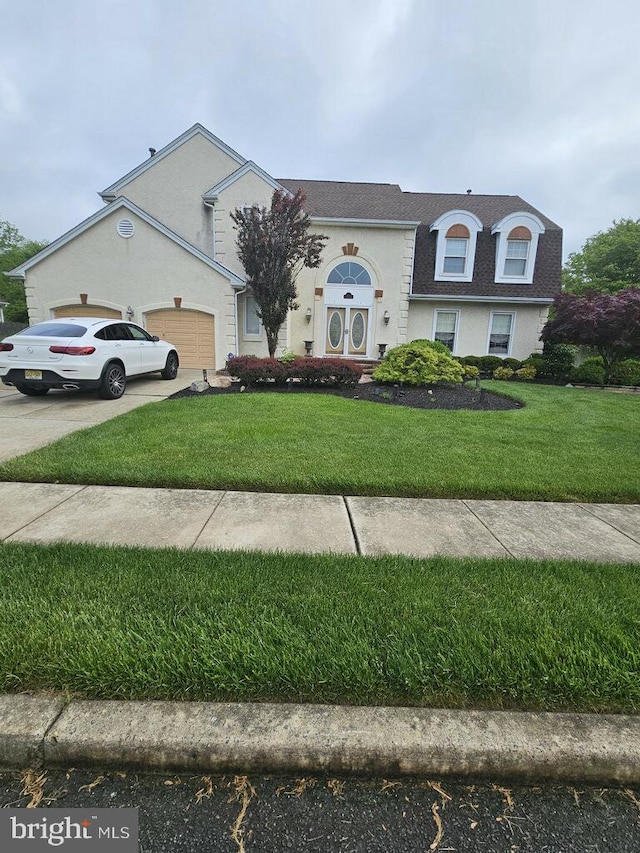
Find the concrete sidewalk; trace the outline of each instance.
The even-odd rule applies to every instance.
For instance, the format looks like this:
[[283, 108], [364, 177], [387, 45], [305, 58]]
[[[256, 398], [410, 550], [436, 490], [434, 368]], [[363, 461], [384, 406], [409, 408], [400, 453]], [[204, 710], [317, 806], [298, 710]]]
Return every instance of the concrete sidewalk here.
[[66, 705], [61, 697], [0, 696], [0, 766], [20, 768], [30, 766], [92, 768], [127, 767], [161, 771], [169, 770], [268, 773], [330, 773], [393, 777], [490, 776], [499, 778], [567, 780], [635, 785], [640, 782], [640, 718], [629, 716], [440, 710], [436, 709], [247, 703], [219, 703], [92, 701], [74, 700]]
[[506, 557], [546, 559], [581, 559], [605, 562], [640, 562], [640, 505], [574, 504], [510, 501], [416, 499], [327, 495], [298, 495], [240, 492], [1, 482], [0, 503], [3, 509], [0, 541], [46, 543], [61, 541], [207, 549], [240, 549], [313, 553], [335, 552], [368, 555], [401, 554], [425, 558], [437, 554], [461, 557]]

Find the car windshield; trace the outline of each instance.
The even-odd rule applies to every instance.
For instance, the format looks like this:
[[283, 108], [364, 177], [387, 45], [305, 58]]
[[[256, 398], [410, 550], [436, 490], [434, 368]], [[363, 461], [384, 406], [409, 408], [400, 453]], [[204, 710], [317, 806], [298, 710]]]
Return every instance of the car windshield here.
[[52, 337], [61, 337], [65, 338], [82, 337], [87, 331], [86, 327], [80, 325], [66, 323], [44, 322], [22, 330], [17, 335]]

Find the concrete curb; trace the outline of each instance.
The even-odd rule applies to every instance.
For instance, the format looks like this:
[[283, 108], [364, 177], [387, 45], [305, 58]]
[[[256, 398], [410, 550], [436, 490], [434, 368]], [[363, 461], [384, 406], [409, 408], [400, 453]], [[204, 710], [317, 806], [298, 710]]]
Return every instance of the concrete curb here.
[[20, 767], [35, 761], [50, 767], [130, 767], [155, 771], [178, 770], [266, 773], [328, 773], [376, 776], [487, 776], [525, 780], [538, 779], [628, 784], [640, 784], [640, 717], [605, 715], [467, 711], [432, 709], [309, 705], [163, 702], [73, 701], [63, 708], [62, 700], [20, 696], [0, 696], [0, 766]]

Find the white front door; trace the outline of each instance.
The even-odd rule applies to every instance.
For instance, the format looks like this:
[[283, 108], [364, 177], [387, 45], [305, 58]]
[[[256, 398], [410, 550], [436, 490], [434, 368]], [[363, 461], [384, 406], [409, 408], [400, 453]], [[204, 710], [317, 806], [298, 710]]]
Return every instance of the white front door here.
[[326, 312], [325, 355], [330, 356], [359, 356], [363, 358], [367, 357], [369, 332], [369, 308], [345, 306], [328, 306]]

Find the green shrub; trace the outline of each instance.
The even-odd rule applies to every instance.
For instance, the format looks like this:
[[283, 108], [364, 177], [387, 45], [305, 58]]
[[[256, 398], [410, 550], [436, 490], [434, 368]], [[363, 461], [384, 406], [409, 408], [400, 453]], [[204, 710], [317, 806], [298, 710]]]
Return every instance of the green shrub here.
[[531, 381], [536, 378], [537, 371], [534, 365], [529, 364], [515, 371], [515, 375], [518, 380], [525, 381]]
[[385, 383], [402, 383], [415, 386], [443, 383], [457, 384], [462, 382], [464, 369], [451, 355], [447, 347], [435, 342], [417, 340], [394, 348], [388, 351], [380, 365], [374, 370], [373, 379]]
[[579, 384], [602, 385], [604, 384], [605, 375], [603, 359], [599, 356], [597, 357], [587, 358], [582, 364], [574, 368], [570, 375], [570, 381]]
[[450, 349], [444, 344], [438, 341], [423, 339], [417, 339], [410, 342], [413, 344], [417, 344], [421, 346], [425, 346], [437, 352], [445, 354], [452, 357]]
[[627, 359], [617, 363], [611, 368], [610, 379], [611, 384], [630, 386], [640, 386], [640, 360], [631, 359]]
[[503, 359], [497, 356], [488, 355], [480, 358], [480, 364], [478, 365], [482, 374], [491, 375], [497, 369], [504, 366]]
[[552, 344], [547, 341], [544, 345], [542, 356], [538, 365], [536, 365], [539, 376], [552, 379], [559, 381], [565, 381], [569, 377], [574, 366], [576, 350], [574, 346], [566, 344]]
[[289, 350], [285, 349], [278, 359], [282, 364], [287, 364], [293, 361], [296, 357], [295, 353], [294, 353]]
[[464, 380], [478, 379], [480, 371], [478, 367], [471, 365], [466, 364], [463, 366], [464, 372]]
[[521, 361], [517, 359], [513, 358], [505, 358], [502, 363], [503, 366], [510, 368], [515, 371], [519, 370], [523, 366]]
[[497, 367], [493, 372], [493, 378], [497, 380], [508, 380], [512, 378], [514, 374], [514, 372], [511, 368], [507, 367]]
[[477, 367], [479, 368], [480, 364], [480, 357], [471, 355], [469, 356], [465, 356], [463, 359], [464, 364], [467, 365]]
[[522, 366], [532, 365], [539, 371], [544, 362], [544, 357], [542, 353], [538, 352], [534, 352], [529, 356], [522, 362]]

